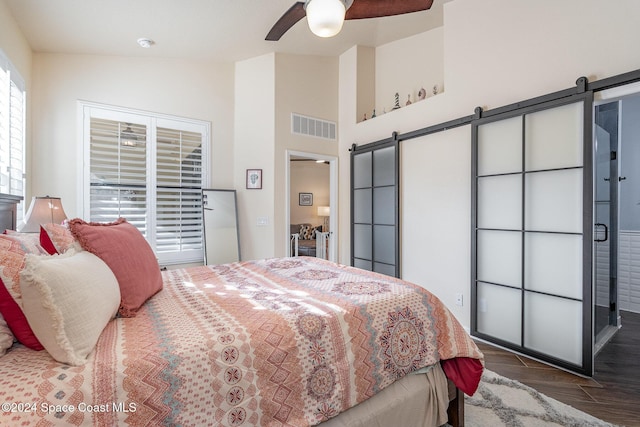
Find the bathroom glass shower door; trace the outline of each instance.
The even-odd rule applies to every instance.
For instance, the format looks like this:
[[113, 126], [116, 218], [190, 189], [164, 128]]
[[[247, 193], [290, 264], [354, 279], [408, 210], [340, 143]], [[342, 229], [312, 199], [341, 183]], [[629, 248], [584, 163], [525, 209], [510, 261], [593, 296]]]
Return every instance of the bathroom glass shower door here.
[[618, 170], [619, 146], [618, 129], [619, 105], [618, 101], [595, 106], [594, 148], [594, 234], [593, 261], [595, 290], [594, 295], [594, 354], [598, 352], [611, 338], [617, 330], [618, 320], [617, 293], [617, 278], [618, 218], [618, 184], [620, 180]]

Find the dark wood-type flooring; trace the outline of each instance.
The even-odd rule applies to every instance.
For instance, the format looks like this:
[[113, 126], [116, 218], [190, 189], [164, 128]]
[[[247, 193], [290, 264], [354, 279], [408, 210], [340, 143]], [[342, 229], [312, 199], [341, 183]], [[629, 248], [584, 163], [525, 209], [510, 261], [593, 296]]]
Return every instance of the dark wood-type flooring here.
[[622, 426], [640, 426], [640, 314], [621, 311], [622, 327], [615, 336], [596, 357], [594, 378], [586, 378], [568, 373], [533, 360], [481, 342], [477, 342], [485, 356], [486, 368], [506, 377], [517, 380], [533, 388], [550, 397], [611, 423]]

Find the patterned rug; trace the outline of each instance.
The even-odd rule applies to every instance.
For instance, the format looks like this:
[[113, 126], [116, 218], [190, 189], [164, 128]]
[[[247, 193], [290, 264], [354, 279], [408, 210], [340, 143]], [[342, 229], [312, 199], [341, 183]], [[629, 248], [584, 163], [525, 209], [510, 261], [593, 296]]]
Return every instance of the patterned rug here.
[[485, 370], [478, 390], [473, 397], [465, 396], [465, 427], [472, 427], [582, 427], [586, 426], [609, 427], [613, 425], [593, 417], [592, 416], [546, 396], [527, 386], [517, 381], [503, 377], [489, 370]]

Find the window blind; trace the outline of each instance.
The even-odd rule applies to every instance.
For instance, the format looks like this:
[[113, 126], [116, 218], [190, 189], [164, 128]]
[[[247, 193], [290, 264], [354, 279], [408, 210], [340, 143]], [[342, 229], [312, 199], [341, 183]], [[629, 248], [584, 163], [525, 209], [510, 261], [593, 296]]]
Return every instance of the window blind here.
[[201, 200], [202, 178], [202, 135], [198, 133], [166, 128], [157, 128], [157, 148], [156, 152], [157, 178], [157, 196], [156, 200], [158, 225], [156, 239], [158, 252], [191, 251], [203, 251], [202, 234], [202, 204]]
[[88, 129], [88, 186], [89, 204], [85, 203], [91, 221], [109, 222], [123, 216], [141, 231], [154, 250], [161, 264], [172, 264], [203, 261], [203, 228], [201, 190], [209, 175], [203, 153], [208, 152], [209, 126], [203, 122], [141, 114], [122, 113], [91, 107], [88, 111], [85, 125]]
[[[23, 80], [15, 70], [2, 51], [0, 51], [0, 192], [21, 196], [24, 196], [24, 156], [25, 134], [25, 105], [26, 99]], [[22, 201], [18, 208], [18, 223], [22, 220], [24, 203]]]

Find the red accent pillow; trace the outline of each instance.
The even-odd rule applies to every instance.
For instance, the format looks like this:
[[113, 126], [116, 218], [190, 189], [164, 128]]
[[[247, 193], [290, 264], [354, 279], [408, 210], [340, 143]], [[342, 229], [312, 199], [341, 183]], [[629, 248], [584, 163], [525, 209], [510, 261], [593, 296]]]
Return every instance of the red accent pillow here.
[[17, 340], [27, 347], [36, 350], [43, 350], [43, 347], [34, 334], [20, 306], [21, 292], [19, 283], [20, 279], [20, 273], [24, 267], [27, 253], [41, 254], [45, 253], [35, 242], [36, 235], [22, 236], [22, 233], [0, 234], [0, 311], [10, 329]]
[[41, 225], [40, 230], [40, 244], [50, 255], [54, 255], [59, 253], [58, 252], [50, 237], [44, 228]]
[[134, 317], [138, 309], [151, 297], [161, 290], [163, 285], [161, 271], [153, 250], [138, 229], [123, 218], [111, 223], [91, 223], [77, 218], [69, 221], [69, 227], [73, 235], [84, 249], [94, 254], [103, 260], [113, 272], [119, 284], [121, 295], [121, 301], [119, 309], [120, 315], [124, 317]]
[[67, 226], [62, 224], [47, 223], [45, 224], [41, 224], [40, 229], [40, 244], [50, 255], [65, 253], [69, 248], [73, 246], [75, 239]]

